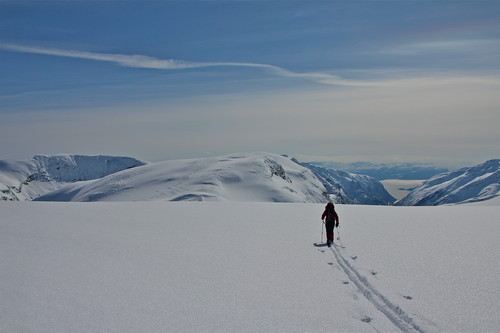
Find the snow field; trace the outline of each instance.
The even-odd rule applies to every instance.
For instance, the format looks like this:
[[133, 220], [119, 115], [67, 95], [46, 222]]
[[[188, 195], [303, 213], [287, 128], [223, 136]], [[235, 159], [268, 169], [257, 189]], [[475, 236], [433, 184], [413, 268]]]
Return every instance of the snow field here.
[[79, 203], [5, 202], [1, 205], [0, 238], [0, 331], [4, 332], [201, 332], [374, 332], [418, 332], [495, 331], [499, 326], [499, 249], [498, 207], [455, 206], [429, 207], [394, 207], [337, 205], [341, 226], [339, 247], [331, 248], [314, 246], [321, 238], [323, 204], [145, 202], [123, 203]]
[[[498, 313], [500, 285], [497, 278], [500, 272], [500, 262], [498, 258], [500, 230], [497, 215], [500, 211], [500, 207], [464, 207], [459, 205], [442, 207], [375, 207], [359, 206], [345, 211], [344, 216], [351, 224], [342, 231], [349, 242], [347, 257], [358, 267], [361, 274], [367, 277], [376, 290], [382, 291], [383, 295], [401, 306], [405, 312], [413, 314], [413, 319], [428, 331], [465, 332], [494, 332], [499, 325]], [[357, 258], [352, 260], [353, 252]]]

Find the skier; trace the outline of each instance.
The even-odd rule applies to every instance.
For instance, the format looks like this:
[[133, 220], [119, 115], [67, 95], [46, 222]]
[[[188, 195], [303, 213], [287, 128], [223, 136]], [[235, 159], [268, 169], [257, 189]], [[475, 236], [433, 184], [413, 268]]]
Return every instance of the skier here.
[[327, 240], [327, 246], [330, 247], [332, 242], [333, 242], [334, 236], [334, 226], [338, 227], [339, 225], [339, 219], [338, 215], [335, 210], [333, 202], [329, 201], [327, 204], [321, 218], [322, 222], [324, 219], [325, 221]]

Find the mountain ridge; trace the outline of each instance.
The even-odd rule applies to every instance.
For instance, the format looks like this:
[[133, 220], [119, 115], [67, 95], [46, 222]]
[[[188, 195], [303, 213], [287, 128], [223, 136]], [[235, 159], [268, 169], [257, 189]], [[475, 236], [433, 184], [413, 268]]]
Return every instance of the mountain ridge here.
[[0, 199], [4, 201], [19, 201], [32, 200], [40, 196], [63, 186], [64, 184], [101, 178], [107, 175], [123, 170], [146, 164], [147, 162], [128, 157], [100, 155], [91, 156], [89, 155], [78, 155], [63, 154], [54, 156], [40, 155], [35, 155], [32, 159], [19, 161], [11, 160], [0, 160]]
[[337, 203], [352, 204], [385, 205], [391, 205], [397, 200], [391, 196], [380, 182], [371, 176], [326, 168], [321, 167], [310, 163], [299, 163], [312, 170], [315, 174], [323, 183], [332, 200]]
[[430, 178], [435, 175], [450, 171], [446, 168], [439, 167], [426, 163], [382, 163], [378, 164], [369, 162], [355, 162], [351, 163], [331, 162], [308, 162], [309, 164], [329, 169], [340, 170], [352, 173], [368, 175], [378, 180], [394, 179], [409, 180], [425, 180]]
[[288, 158], [279, 155], [266, 153], [240, 153], [216, 157], [166, 161], [154, 163], [123, 171], [90, 182], [70, 184], [36, 199], [38, 201], [154, 201], [158, 200], [175, 201], [233, 201], [290, 202], [324, 202], [327, 198], [323, 184], [317, 179], [312, 171], [295, 163]]
[[476, 166], [452, 172], [442, 173], [437, 175], [426, 181], [403, 198], [394, 204], [401, 206], [430, 206], [481, 201], [492, 199], [500, 194], [500, 159], [492, 159]]
[[239, 153], [207, 158], [178, 160], [150, 163], [127, 157], [112, 156], [58, 155], [52, 156], [36, 155], [30, 160], [15, 161], [9, 160], [0, 160], [0, 200], [7, 201], [53, 200], [58, 201], [130, 201], [153, 200], [184, 201], [259, 201], [282, 202], [323, 202], [327, 200], [347, 204], [392, 205], [435, 205], [472, 202], [491, 199], [499, 195], [499, 159], [491, 160], [477, 166], [434, 176], [412, 191], [403, 199], [396, 201], [378, 180], [370, 176], [320, 167], [313, 163], [303, 163], [284, 155], [258, 152], [254, 153]]

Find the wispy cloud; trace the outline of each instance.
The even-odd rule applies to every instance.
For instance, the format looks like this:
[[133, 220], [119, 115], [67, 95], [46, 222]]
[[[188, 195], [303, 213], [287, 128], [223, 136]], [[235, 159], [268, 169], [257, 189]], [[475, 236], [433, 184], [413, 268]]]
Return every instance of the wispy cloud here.
[[360, 86], [372, 85], [372, 83], [362, 81], [346, 80], [338, 76], [326, 73], [314, 72], [299, 73], [288, 70], [284, 68], [268, 64], [237, 62], [193, 62], [170, 59], [161, 59], [145, 55], [133, 55], [121, 54], [101, 53], [51, 48], [46, 48], [12, 44], [0, 44], [0, 49], [16, 52], [75, 58], [91, 60], [109, 62], [128, 67], [164, 70], [178, 70], [194, 68], [199, 68], [227, 66], [234, 67], [249, 67], [258, 68], [270, 71], [279, 76], [293, 78], [301, 78], [319, 83], [331, 85]]
[[44, 48], [11, 44], [0, 44], [0, 48], [6, 50], [17, 52], [48, 55], [75, 58], [111, 62], [128, 67], [159, 69], [182, 69], [186, 68], [199, 67], [191, 63], [177, 61], [175, 60], [164, 60], [142, 55], [131, 55], [113, 54], [89, 52], [50, 48]]

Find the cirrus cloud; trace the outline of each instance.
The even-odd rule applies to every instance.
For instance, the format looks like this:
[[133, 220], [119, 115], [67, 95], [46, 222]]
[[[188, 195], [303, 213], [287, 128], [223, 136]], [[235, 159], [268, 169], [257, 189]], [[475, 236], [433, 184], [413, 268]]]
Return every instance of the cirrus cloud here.
[[363, 86], [372, 85], [374, 83], [356, 80], [347, 80], [332, 74], [316, 72], [306, 72], [304, 73], [294, 72], [278, 66], [267, 64], [240, 62], [193, 62], [170, 59], [162, 59], [145, 55], [133, 54], [124, 54], [102, 53], [84, 51], [70, 50], [55, 48], [46, 48], [12, 44], [0, 44], [0, 49], [16, 52], [36, 54], [101, 61], [114, 63], [126, 67], [165, 70], [178, 70], [194, 68], [199, 68], [227, 66], [232, 67], [249, 67], [258, 68], [270, 71], [279, 76], [293, 78], [299, 78], [308, 80], [323, 84], [333, 85], [354, 86]]

